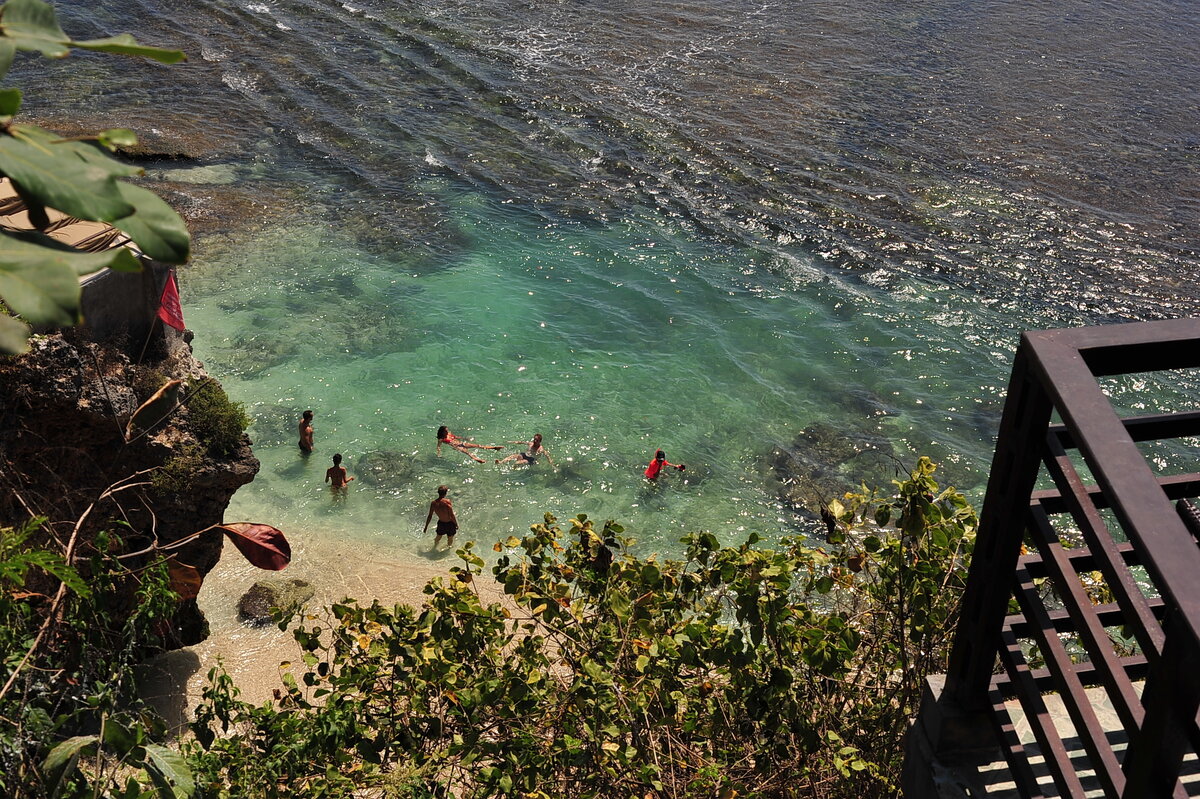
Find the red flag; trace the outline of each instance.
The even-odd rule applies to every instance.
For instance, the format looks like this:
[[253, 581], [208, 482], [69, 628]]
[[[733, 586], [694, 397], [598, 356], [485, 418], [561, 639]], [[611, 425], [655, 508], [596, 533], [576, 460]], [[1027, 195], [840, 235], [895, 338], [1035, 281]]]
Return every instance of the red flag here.
[[183, 331], [185, 327], [178, 290], [173, 270], [168, 272], [168, 278], [163, 290], [157, 315], [164, 323], [178, 330]]

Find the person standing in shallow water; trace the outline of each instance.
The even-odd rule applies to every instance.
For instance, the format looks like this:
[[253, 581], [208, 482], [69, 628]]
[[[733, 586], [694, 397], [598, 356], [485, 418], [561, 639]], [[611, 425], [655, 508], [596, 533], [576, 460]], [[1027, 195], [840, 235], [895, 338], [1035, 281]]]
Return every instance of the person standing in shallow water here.
[[313, 450], [313, 436], [314, 432], [312, 426], [313, 410], [305, 410], [303, 413], [298, 425], [299, 439], [298, 445], [303, 454], [310, 454]]
[[325, 482], [331, 483], [331, 488], [335, 498], [344, 497], [349, 483], [356, 478], [348, 476], [345, 468], [341, 466], [342, 459], [342, 455], [339, 453], [332, 456], [333, 466], [326, 470]]
[[430, 521], [436, 515], [438, 520], [435, 530], [435, 539], [434, 544], [435, 548], [443, 535], [447, 536], [447, 547], [452, 547], [458, 527], [456, 516], [450, 500], [447, 496], [448, 492], [448, 486], [442, 485], [437, 487], [438, 497], [431, 502], [424, 528], [423, 533], [427, 533]]
[[661, 471], [664, 467], [673, 467], [682, 472], [686, 467], [682, 464], [672, 464], [667, 461], [664, 451], [659, 449], [649, 464], [644, 473], [646, 479], [654, 481], [659, 475]]

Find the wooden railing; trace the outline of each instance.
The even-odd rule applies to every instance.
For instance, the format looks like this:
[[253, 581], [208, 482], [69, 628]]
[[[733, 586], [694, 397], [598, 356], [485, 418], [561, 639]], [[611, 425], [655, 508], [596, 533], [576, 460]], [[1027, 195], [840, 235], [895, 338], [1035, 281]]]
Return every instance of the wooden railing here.
[[[1182, 500], [1200, 495], [1200, 474], [1164, 474], [1147, 460], [1143, 443], [1200, 436], [1200, 414], [1187, 408], [1176, 413], [1120, 418], [1101, 385], [1099, 377], [1200, 367], [1200, 320], [1183, 320], [1025, 333], [1017, 352], [984, 503], [964, 604], [945, 681], [929, 691], [911, 737], [923, 736], [919, 746], [910, 741], [910, 758], [952, 762], [968, 748], [985, 749], [990, 741], [979, 725], [989, 726], [1021, 796], [1128, 797], [1182, 797], [1190, 794], [1180, 776], [1185, 760], [1200, 750], [1200, 545], [1200, 512]], [[1037, 781], [1027, 746], [1017, 734], [1009, 709], [1018, 700], [1054, 787]], [[1070, 746], [1054, 723], [1045, 693], [1055, 692], [1073, 726]], [[1114, 730], [1097, 713], [1097, 695], [1111, 708], [1122, 729]], [[906, 767], [906, 793], [913, 799], [922, 793], [920, 780], [908, 779], [921, 764]], [[1071, 752], [1080, 745], [1087, 763]], [[1086, 789], [1079, 773], [1090, 772]], [[1053, 489], [1035, 490], [1040, 480]]]

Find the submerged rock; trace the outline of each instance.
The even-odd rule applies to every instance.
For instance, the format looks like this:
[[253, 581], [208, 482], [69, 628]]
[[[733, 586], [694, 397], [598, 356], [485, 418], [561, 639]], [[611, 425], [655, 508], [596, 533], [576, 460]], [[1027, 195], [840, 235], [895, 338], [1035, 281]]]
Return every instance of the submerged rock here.
[[287, 615], [299, 610], [315, 595], [315, 589], [306, 581], [296, 578], [268, 578], [256, 582], [241, 598], [238, 603], [238, 617], [242, 622], [256, 626], [264, 626], [272, 623], [272, 610], [277, 608]]
[[359, 458], [352, 473], [362, 483], [379, 488], [392, 487], [413, 480], [416, 472], [413, 457], [406, 453], [389, 450], [379, 450], [366, 453]]
[[898, 464], [890, 443], [883, 437], [869, 432], [839, 429], [824, 423], [814, 423], [801, 431], [788, 447], [775, 447], [768, 458], [780, 500], [791, 506], [817, 514], [827, 501], [865, 483], [869, 486], [887, 485], [896, 475]]

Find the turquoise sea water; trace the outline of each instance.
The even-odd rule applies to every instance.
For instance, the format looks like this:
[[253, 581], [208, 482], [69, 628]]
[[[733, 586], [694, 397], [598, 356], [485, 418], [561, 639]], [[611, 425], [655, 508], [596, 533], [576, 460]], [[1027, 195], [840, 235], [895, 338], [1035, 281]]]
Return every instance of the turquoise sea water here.
[[[900, 463], [931, 453], [952, 482], [980, 498], [1013, 350], [1021, 330], [1199, 313], [1200, 25], [1196, 11], [1170, 4], [1003, 2], [975, 8], [938, 3], [728, 2], [396, 2], [122, 0], [100, 8], [60, 3], [68, 30], [80, 38], [134, 29], [144, 41], [183, 48], [192, 58], [185, 67], [163, 68], [84, 57], [67, 83], [63, 64], [24, 69], [32, 111], [140, 122], [204, 139], [202, 158], [147, 163], [148, 176], [165, 187], [189, 186], [186, 213], [205, 222], [180, 287], [197, 354], [251, 414], [260, 476], [237, 495], [227, 516], [274, 522], [294, 536], [361, 539], [419, 553], [426, 506], [439, 483], [450, 485], [464, 532], [484, 547], [550, 513], [619, 519], [647, 548], [670, 552], [682, 531], [708, 529], [726, 541], [812, 530], [810, 517], [782, 503], [770, 453], [814, 425], [884, 441]], [[542, 435], [557, 465], [514, 470], [433, 451], [438, 424], [486, 445]], [[1114, 381], [1116, 403], [1141, 410], [1195, 405], [1200, 381], [1187, 374], [1168, 382]], [[320, 481], [334, 451], [359, 478], [336, 504]], [[657, 447], [689, 469], [651, 486], [639, 474]], [[305, 460], [295, 448], [297, 415], [314, 409], [317, 453]], [[1186, 452], [1161, 452], [1163, 469], [1178, 468]], [[221, 214], [237, 191], [239, 215]]]

